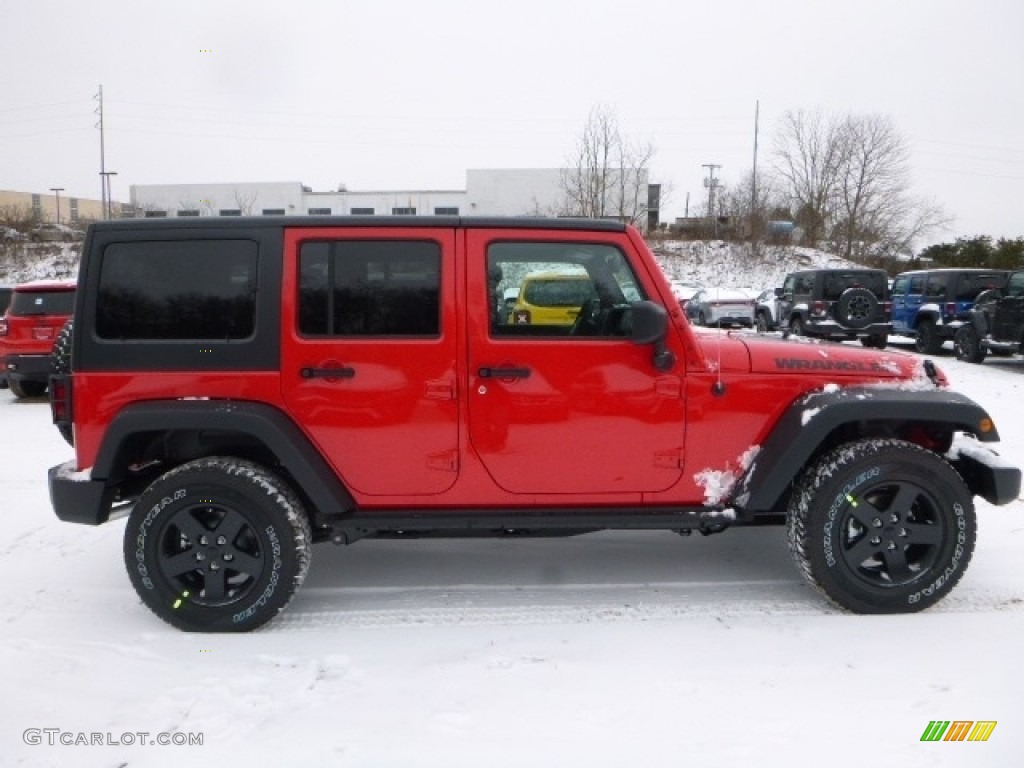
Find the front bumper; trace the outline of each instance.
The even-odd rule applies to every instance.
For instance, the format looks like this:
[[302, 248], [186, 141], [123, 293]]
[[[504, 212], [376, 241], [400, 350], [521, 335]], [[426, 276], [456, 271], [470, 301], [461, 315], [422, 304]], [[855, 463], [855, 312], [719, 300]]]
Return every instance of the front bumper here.
[[1008, 462], [989, 448], [972, 437], [957, 433], [947, 457], [967, 484], [973, 493], [980, 496], [993, 505], [1003, 505], [1019, 499], [1021, 488], [1021, 470]]
[[98, 525], [106, 522], [109, 518], [114, 492], [102, 481], [93, 481], [87, 471], [81, 472], [77, 471], [73, 460], [49, 469], [48, 480], [50, 500], [57, 517], [63, 521], [91, 525]]

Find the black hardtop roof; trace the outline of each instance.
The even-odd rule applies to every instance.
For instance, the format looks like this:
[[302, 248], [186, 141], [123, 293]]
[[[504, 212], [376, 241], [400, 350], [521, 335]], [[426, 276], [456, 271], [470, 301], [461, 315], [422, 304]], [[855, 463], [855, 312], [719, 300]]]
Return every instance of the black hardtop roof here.
[[265, 228], [339, 228], [343, 227], [398, 228], [488, 228], [576, 230], [624, 232], [627, 225], [617, 220], [581, 218], [507, 217], [420, 216], [358, 216], [259, 216], [159, 217], [135, 219], [119, 219], [94, 223], [90, 226], [98, 231], [109, 232], [119, 230], [137, 231], [141, 230], [214, 229], [223, 230]]
[[886, 274], [884, 270], [875, 268], [859, 267], [851, 267], [847, 268], [841, 267], [823, 267], [813, 269], [799, 270], [789, 273], [794, 275], [835, 273], [844, 274], [852, 273], [857, 274], [875, 274], [879, 273]]
[[942, 268], [925, 268], [901, 272], [895, 276], [898, 277], [908, 275], [913, 275], [939, 273], [946, 274], [958, 273], [981, 274], [1008, 274], [1010, 270], [999, 268], [980, 268], [958, 267], [944, 267]]

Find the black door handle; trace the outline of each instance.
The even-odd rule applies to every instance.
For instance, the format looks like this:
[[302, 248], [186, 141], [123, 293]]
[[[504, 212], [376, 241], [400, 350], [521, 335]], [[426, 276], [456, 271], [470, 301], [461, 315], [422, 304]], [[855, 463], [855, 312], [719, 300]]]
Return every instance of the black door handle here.
[[529, 378], [531, 369], [518, 367], [498, 368], [481, 367], [478, 372], [480, 378], [496, 378], [500, 379], [511, 378]]
[[328, 368], [321, 368], [305, 367], [300, 370], [300, 376], [304, 379], [323, 378], [330, 379], [353, 378], [355, 375], [355, 369], [350, 367]]

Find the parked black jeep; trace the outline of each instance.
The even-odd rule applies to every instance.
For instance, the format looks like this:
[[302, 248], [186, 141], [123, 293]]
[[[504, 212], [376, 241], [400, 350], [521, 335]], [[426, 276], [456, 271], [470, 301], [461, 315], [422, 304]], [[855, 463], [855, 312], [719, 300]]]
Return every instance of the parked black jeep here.
[[778, 324], [794, 335], [804, 335], [840, 341], [859, 339], [865, 347], [885, 348], [891, 330], [891, 307], [888, 300], [888, 277], [882, 269], [822, 269], [797, 272], [787, 275], [780, 293]]
[[1015, 353], [1024, 353], [1024, 270], [1019, 270], [1010, 274], [1005, 290], [993, 290], [985, 291], [977, 297], [974, 308], [969, 315], [969, 321], [958, 330], [954, 338], [955, 355], [960, 359], [975, 363], [983, 362], [988, 352], [998, 356], [1009, 356]]

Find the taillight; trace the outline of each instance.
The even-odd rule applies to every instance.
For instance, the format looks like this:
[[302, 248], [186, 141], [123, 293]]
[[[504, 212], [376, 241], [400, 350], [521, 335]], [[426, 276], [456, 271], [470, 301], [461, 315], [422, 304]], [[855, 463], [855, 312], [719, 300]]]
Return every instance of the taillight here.
[[6, 317], [0, 317], [0, 336], [8, 336], [8, 322]]
[[955, 302], [950, 302], [946, 304], [945, 312], [948, 317], [954, 317], [957, 312], [957, 306]]
[[823, 301], [814, 301], [812, 305], [811, 311], [812, 315], [819, 316], [823, 316], [827, 315], [827, 303]]
[[70, 426], [72, 422], [72, 393], [71, 380], [68, 376], [56, 375], [50, 377], [49, 384], [49, 396], [53, 424], [62, 424]]

